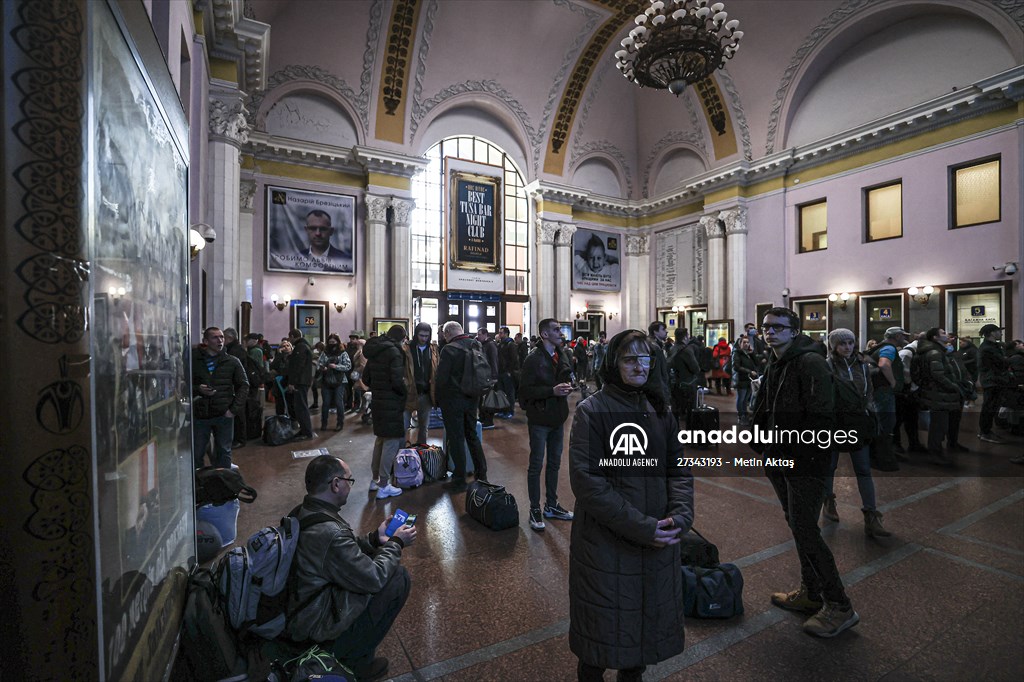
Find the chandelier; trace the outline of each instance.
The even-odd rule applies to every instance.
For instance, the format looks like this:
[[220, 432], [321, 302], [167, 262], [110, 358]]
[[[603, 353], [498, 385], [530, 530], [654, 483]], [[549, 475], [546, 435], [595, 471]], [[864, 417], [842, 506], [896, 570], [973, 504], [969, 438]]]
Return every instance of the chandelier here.
[[688, 86], [707, 78], [716, 70], [724, 67], [726, 60], [731, 59], [738, 49], [743, 32], [736, 29], [740, 23], [735, 19], [729, 20], [723, 3], [718, 2], [708, 6], [708, 0], [651, 0], [650, 7], [635, 18], [636, 27], [620, 42], [623, 48], [615, 53], [618, 68], [628, 80], [642, 87], [666, 89], [677, 96]]

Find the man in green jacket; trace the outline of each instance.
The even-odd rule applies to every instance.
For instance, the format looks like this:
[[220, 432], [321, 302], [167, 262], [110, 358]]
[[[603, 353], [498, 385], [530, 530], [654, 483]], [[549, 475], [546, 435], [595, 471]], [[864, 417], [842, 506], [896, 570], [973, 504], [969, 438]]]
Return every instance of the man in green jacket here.
[[239, 361], [225, 351], [225, 336], [223, 331], [216, 327], [209, 327], [204, 332], [204, 345], [195, 349], [192, 357], [193, 417], [193, 455], [196, 468], [202, 468], [211, 433], [214, 438], [214, 453], [211, 464], [225, 469], [231, 466], [232, 445], [234, 438], [234, 416], [243, 413], [249, 386], [244, 369]]
[[295, 642], [313, 641], [323, 643], [337, 659], [351, 668], [360, 682], [380, 679], [387, 674], [388, 659], [374, 656], [376, 648], [385, 637], [407, 600], [411, 585], [408, 572], [400, 565], [402, 550], [416, 540], [416, 528], [408, 525], [399, 526], [390, 537], [386, 534], [390, 516], [377, 528], [360, 537], [340, 515], [355, 482], [348, 464], [336, 457], [322, 454], [310, 461], [305, 473], [306, 495], [300, 507], [291, 513], [301, 521], [312, 514], [330, 518], [307, 528], [301, 532], [292, 566], [292, 575], [295, 584], [294, 605], [307, 604], [293, 615], [287, 625], [286, 635]]

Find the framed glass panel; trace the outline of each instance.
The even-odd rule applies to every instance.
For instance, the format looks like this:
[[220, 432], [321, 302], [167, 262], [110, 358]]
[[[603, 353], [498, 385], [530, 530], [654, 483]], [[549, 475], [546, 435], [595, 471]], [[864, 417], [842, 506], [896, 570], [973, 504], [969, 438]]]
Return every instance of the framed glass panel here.
[[975, 345], [979, 345], [982, 340], [980, 333], [981, 327], [987, 324], [994, 324], [1002, 326], [1002, 302], [1001, 291], [997, 289], [988, 291], [963, 293], [956, 293], [952, 294], [953, 303], [952, 307], [953, 319], [951, 326], [959, 338], [970, 338]]
[[997, 158], [952, 169], [951, 190], [952, 227], [956, 228], [1001, 221], [1000, 182], [1000, 159]]
[[828, 332], [827, 301], [797, 302], [797, 311], [801, 319], [801, 328], [804, 333], [817, 341], [819, 334]]
[[887, 328], [897, 326], [902, 326], [902, 296], [896, 295], [871, 298], [864, 300], [864, 308], [866, 315], [866, 339], [861, 343], [862, 347], [870, 339], [881, 341], [884, 337], [884, 333]]
[[827, 201], [823, 200], [812, 204], [803, 205], [798, 208], [799, 236], [799, 252], [802, 253], [827, 249]]
[[867, 238], [868, 242], [902, 237], [902, 185], [900, 181], [889, 185], [866, 190], [865, 195], [865, 214]]

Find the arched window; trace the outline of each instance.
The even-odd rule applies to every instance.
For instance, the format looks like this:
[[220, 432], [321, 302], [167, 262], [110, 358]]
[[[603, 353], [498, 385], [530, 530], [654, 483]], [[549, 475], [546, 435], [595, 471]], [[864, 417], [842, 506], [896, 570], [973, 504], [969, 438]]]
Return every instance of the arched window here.
[[444, 199], [444, 159], [448, 157], [468, 160], [498, 166], [504, 170], [503, 238], [504, 242], [503, 264], [505, 276], [504, 297], [526, 297], [529, 293], [528, 203], [522, 176], [512, 159], [498, 147], [482, 138], [470, 136], [456, 136], [444, 140], [433, 146], [426, 154], [430, 165], [413, 179], [413, 195], [416, 203], [411, 228], [411, 242], [412, 265], [411, 284], [415, 295], [434, 294], [442, 292], [442, 276], [444, 261], [443, 239], [446, 222]]

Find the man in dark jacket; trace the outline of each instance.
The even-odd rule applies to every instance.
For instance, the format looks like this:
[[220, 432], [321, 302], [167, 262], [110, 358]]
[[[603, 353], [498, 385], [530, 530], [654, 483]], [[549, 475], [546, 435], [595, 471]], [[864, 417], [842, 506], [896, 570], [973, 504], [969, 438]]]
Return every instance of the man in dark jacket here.
[[962, 336], [959, 342], [959, 350], [957, 351], [962, 360], [972, 382], [977, 382], [978, 378], [978, 355], [979, 351], [978, 347], [973, 344], [970, 337]]
[[[530, 455], [527, 475], [530, 501], [530, 527], [538, 532], [545, 529], [543, 517], [572, 520], [573, 514], [559, 505], [557, 495], [557, 484], [563, 449], [563, 426], [569, 413], [567, 396], [571, 393], [572, 366], [568, 349], [563, 348], [558, 321], [548, 317], [537, 325], [541, 343], [528, 357], [522, 368], [520, 394], [522, 406], [526, 410], [530, 445]], [[544, 465], [545, 451], [547, 455], [545, 483], [546, 503], [542, 511], [540, 504], [540, 473]]]
[[[831, 435], [834, 424], [833, 378], [826, 361], [818, 352], [815, 341], [800, 332], [800, 317], [790, 309], [777, 307], [764, 314], [762, 329], [772, 354], [754, 408], [753, 421], [762, 431], [775, 429], [772, 444], [755, 446], [765, 458], [779, 458], [786, 461], [780, 466], [765, 466], [765, 473], [776, 492], [793, 535], [801, 567], [801, 586], [797, 590], [772, 594], [771, 603], [782, 608], [813, 614], [804, 624], [804, 631], [816, 636], [832, 637], [857, 624], [859, 617], [846, 594], [831, 551], [821, 536], [818, 519], [826, 492], [826, 479], [831, 468]], [[816, 434], [813, 439], [796, 442], [782, 431]], [[828, 443], [823, 443], [816, 435], [829, 434]]]
[[514, 376], [520, 372], [521, 363], [519, 359], [518, 347], [511, 337], [510, 329], [502, 326], [499, 330], [497, 343], [498, 351], [498, 388], [504, 391], [509, 400], [510, 407], [506, 412], [496, 415], [507, 420], [514, 418], [516, 395]]
[[214, 438], [214, 454], [211, 464], [224, 468], [230, 468], [234, 428], [234, 416], [243, 412], [249, 387], [243, 366], [237, 359], [224, 351], [225, 335], [218, 327], [210, 327], [204, 331], [205, 348], [195, 348], [192, 359], [192, 383], [194, 390], [192, 406], [193, 414], [193, 454], [196, 468], [202, 467], [211, 432]]
[[313, 438], [317, 435], [313, 431], [308, 403], [309, 390], [313, 379], [313, 362], [312, 351], [308, 343], [298, 329], [290, 329], [288, 336], [293, 348], [287, 359], [286, 370], [286, 380], [289, 403], [292, 408], [292, 417], [298, 421], [300, 430], [295, 439], [300, 440]]
[[948, 360], [946, 346], [948, 336], [945, 330], [940, 328], [931, 328], [926, 332], [925, 339], [919, 341], [911, 365], [911, 376], [914, 382], [919, 388], [918, 400], [922, 408], [930, 411], [927, 446], [929, 452], [940, 464], [950, 466], [954, 464], [952, 452], [947, 455], [942, 449], [942, 442], [947, 435], [950, 415], [954, 411], [959, 411], [962, 404], [961, 390], [954, 379], [954, 371]]
[[462, 392], [462, 383], [467, 353], [475, 344], [479, 350], [479, 342], [465, 334], [460, 322], [450, 321], [443, 325], [441, 335], [447, 340], [441, 351], [438, 365], [436, 392], [444, 423], [449, 453], [455, 465], [454, 479], [444, 485], [452, 492], [463, 492], [466, 488], [466, 455], [467, 445], [472, 459], [477, 480], [486, 480], [487, 464], [481, 442], [476, 433], [478, 399]]
[[979, 379], [984, 395], [979, 425], [980, 432], [978, 438], [983, 441], [998, 444], [1004, 442], [992, 433], [992, 427], [1004, 393], [1011, 385], [1009, 365], [1002, 343], [1002, 328], [994, 324], [987, 324], [981, 328], [980, 334], [984, 340], [978, 348], [978, 367]]
[[[496, 385], [499, 377], [498, 354], [498, 350], [497, 345], [491, 337], [486, 328], [478, 328], [476, 339], [481, 345], [485, 356], [491, 368], [492, 380]], [[479, 407], [480, 419], [483, 430], [495, 429], [494, 420], [495, 413], [482, 407], [482, 397]]]
[[388, 659], [374, 656], [376, 648], [385, 637], [407, 600], [411, 585], [408, 572], [400, 565], [402, 550], [416, 540], [415, 526], [401, 526], [390, 536], [386, 535], [390, 515], [378, 528], [360, 537], [340, 515], [340, 508], [345, 505], [355, 481], [347, 464], [334, 456], [322, 455], [310, 461], [305, 473], [306, 495], [301, 505], [290, 513], [306, 527], [300, 532], [292, 569], [297, 604], [309, 602], [288, 620], [286, 634], [294, 641], [319, 641], [353, 671], [358, 680], [375, 680], [384, 676], [388, 668]]
[[697, 394], [696, 392], [704, 375], [700, 368], [697, 354], [700, 349], [699, 343], [689, 335], [687, 329], [681, 328], [675, 331], [676, 342], [667, 361], [670, 385], [672, 412], [680, 423], [688, 423], [690, 414], [694, 408]]
[[406, 428], [404, 416], [408, 393], [406, 382], [406, 364], [407, 356], [401, 344], [406, 337], [405, 326], [393, 325], [385, 334], [368, 340], [363, 349], [366, 364], [363, 371], [362, 380], [372, 393], [371, 409], [373, 430], [376, 437], [372, 460], [372, 476], [370, 491], [377, 489], [377, 499], [400, 495], [403, 491], [391, 483], [395, 458], [404, 441]]
[[417, 416], [417, 443], [426, 444], [431, 410], [436, 402], [436, 394], [435, 379], [439, 357], [437, 349], [431, 342], [432, 329], [429, 324], [421, 322], [417, 324], [414, 330], [414, 337], [405, 345], [406, 361], [406, 384], [408, 391], [405, 409], [408, 414], [415, 412]]
[[[246, 350], [240, 342], [237, 330], [229, 327], [223, 330], [225, 341], [225, 352], [239, 360], [245, 370], [247, 366], [247, 355]], [[246, 421], [247, 409], [243, 408], [241, 413], [235, 413], [234, 422], [234, 434], [232, 446], [233, 449], [244, 447], [246, 440], [247, 426]], [[247, 371], [247, 381], [253, 389], [248, 392], [251, 399], [257, 391], [257, 383], [252, 381], [252, 377]]]
[[670, 404], [669, 377], [668, 369], [664, 347], [664, 343], [668, 335], [667, 327], [663, 322], [655, 321], [650, 323], [648, 340], [652, 347], [652, 366], [650, 370], [650, 380], [661, 391], [666, 405]]

